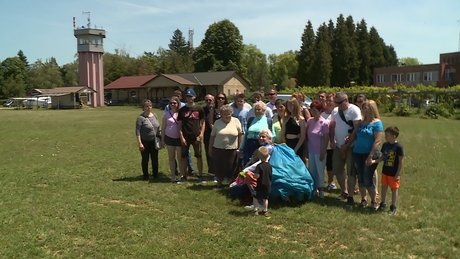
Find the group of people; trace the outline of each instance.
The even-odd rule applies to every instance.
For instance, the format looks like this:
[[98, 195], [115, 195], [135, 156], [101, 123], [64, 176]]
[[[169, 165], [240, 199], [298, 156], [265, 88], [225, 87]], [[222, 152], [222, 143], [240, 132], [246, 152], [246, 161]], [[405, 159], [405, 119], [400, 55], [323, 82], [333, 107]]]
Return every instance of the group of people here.
[[[393, 193], [390, 213], [395, 214], [397, 194], [404, 154], [402, 146], [396, 141], [400, 130], [393, 125], [384, 130], [375, 101], [366, 99], [365, 95], [359, 95], [356, 100], [356, 105], [349, 102], [348, 95], [342, 92], [333, 93], [319, 92], [316, 99], [309, 105], [305, 105], [305, 95], [301, 92], [294, 93], [288, 101], [278, 99], [276, 88], [267, 91], [269, 102], [264, 103], [264, 92], [253, 93], [253, 106], [247, 104], [243, 93], [236, 92], [230, 104], [225, 92], [214, 96], [208, 93], [205, 97], [206, 106], [202, 107], [195, 103], [196, 94], [192, 88], [185, 91], [185, 103], [182, 103], [182, 92], [177, 90], [165, 109], [161, 123], [152, 110], [152, 104], [148, 99], [143, 102], [143, 112], [138, 118], [136, 124], [136, 133], [142, 157], [142, 167], [144, 179], [149, 180], [148, 166], [149, 156], [152, 161], [153, 178], [158, 178], [158, 137], [167, 148], [172, 182], [176, 182], [177, 166], [180, 174], [179, 184], [187, 181], [187, 167], [194, 172], [191, 160], [190, 147], [192, 145], [197, 162], [199, 183], [205, 183], [203, 176], [202, 143], [204, 143], [208, 173], [213, 174], [218, 188], [222, 188], [225, 179], [232, 183], [239, 172], [251, 164], [250, 158], [256, 156], [263, 162], [268, 161], [269, 155], [265, 147], [268, 137], [270, 144], [286, 144], [303, 160], [314, 181], [315, 194], [323, 199], [325, 189], [335, 189], [334, 175], [341, 190], [338, 200], [347, 200], [347, 206], [354, 206], [355, 183], [357, 178], [361, 199], [360, 206], [367, 207], [367, 192], [370, 197], [370, 207], [374, 209], [386, 207], [386, 193], [389, 185]], [[265, 187], [263, 195], [253, 195], [264, 200], [264, 215], [268, 206], [267, 183], [270, 183], [271, 171], [265, 162], [262, 168], [252, 168], [260, 178], [260, 184]], [[383, 160], [381, 202], [377, 203], [378, 194], [377, 190], [378, 180], [376, 166]], [[380, 147], [384, 131], [386, 143]], [[327, 186], [325, 186], [325, 168], [327, 172]]]

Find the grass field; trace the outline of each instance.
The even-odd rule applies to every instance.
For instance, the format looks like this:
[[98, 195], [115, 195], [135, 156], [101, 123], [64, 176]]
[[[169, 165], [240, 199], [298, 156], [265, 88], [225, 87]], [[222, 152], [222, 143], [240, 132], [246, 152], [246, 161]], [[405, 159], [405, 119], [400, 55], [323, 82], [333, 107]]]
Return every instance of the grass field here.
[[405, 147], [406, 158], [402, 175], [398, 213], [394, 216], [358, 208], [347, 209], [344, 202], [335, 200], [339, 192], [327, 193], [325, 199], [301, 204], [271, 203], [271, 218], [251, 217], [239, 204], [228, 199], [227, 189], [216, 191], [211, 180], [204, 186], [196, 185], [196, 178], [184, 185], [170, 184], [166, 150], [160, 152], [160, 179], [148, 183], [141, 180], [140, 157], [134, 132], [135, 119], [142, 110], [132, 107], [106, 107], [96, 109], [70, 110], [0, 110], [0, 177], [1, 185], [0, 216], [0, 258], [417, 258], [460, 258], [460, 211], [456, 197], [460, 197], [459, 160], [460, 121], [389, 117], [383, 118], [384, 126], [397, 125], [401, 131], [400, 141]]

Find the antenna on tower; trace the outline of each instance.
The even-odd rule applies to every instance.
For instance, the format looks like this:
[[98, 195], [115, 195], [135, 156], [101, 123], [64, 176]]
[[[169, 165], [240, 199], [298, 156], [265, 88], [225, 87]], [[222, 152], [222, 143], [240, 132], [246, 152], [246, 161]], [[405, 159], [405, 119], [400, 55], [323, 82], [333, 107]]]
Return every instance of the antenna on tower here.
[[87, 22], [88, 20], [87, 28], [90, 28], [90, 11], [85, 12], [84, 10], [82, 13], [84, 16], [86, 13], [87, 17]]
[[188, 43], [190, 48], [193, 49], [193, 40], [194, 30], [189, 28], [188, 33]]

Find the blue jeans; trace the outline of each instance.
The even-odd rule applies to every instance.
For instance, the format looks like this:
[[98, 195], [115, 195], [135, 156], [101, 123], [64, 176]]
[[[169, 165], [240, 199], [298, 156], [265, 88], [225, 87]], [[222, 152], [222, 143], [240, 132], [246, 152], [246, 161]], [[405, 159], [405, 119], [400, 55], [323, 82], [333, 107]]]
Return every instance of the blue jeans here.
[[373, 164], [370, 166], [366, 166], [366, 161], [370, 153], [364, 154], [353, 153], [353, 160], [358, 178], [358, 183], [359, 187], [364, 187], [368, 188], [375, 189], [375, 184], [373, 180], [374, 172], [377, 167], [377, 164]]

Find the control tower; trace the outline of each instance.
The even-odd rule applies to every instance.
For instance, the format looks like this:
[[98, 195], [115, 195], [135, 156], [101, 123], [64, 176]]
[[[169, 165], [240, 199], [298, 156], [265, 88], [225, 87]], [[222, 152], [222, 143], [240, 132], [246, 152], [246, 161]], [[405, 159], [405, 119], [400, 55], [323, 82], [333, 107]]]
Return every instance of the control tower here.
[[75, 19], [74, 22], [74, 35], [77, 39], [77, 44], [79, 68], [79, 85], [83, 86], [87, 86], [96, 91], [92, 95], [88, 96], [87, 105], [93, 107], [104, 106], [104, 84], [103, 61], [103, 38], [105, 38], [105, 30], [94, 27], [92, 29], [90, 23], [89, 12], [83, 12], [84, 14], [88, 14], [88, 22], [87, 27], [83, 26], [79, 27], [75, 27]]

